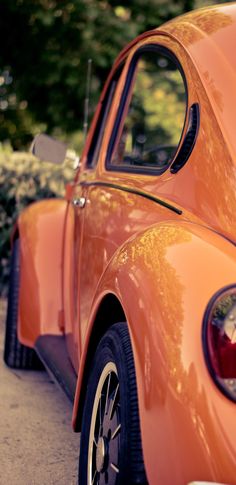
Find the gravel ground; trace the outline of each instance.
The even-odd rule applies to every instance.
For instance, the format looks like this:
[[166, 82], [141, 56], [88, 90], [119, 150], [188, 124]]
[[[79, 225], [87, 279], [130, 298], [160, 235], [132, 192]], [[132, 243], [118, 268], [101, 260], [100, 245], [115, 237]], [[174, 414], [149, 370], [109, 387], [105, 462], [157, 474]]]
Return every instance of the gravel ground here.
[[9, 369], [5, 366], [2, 359], [6, 305], [6, 301], [0, 300], [0, 404], [1, 408], [0, 423], [0, 485], [75, 485], [77, 481], [77, 474], [79, 443], [79, 435], [72, 432], [71, 419], [72, 406], [64, 395], [49, 378], [46, 372], [40, 371], [17, 371]]

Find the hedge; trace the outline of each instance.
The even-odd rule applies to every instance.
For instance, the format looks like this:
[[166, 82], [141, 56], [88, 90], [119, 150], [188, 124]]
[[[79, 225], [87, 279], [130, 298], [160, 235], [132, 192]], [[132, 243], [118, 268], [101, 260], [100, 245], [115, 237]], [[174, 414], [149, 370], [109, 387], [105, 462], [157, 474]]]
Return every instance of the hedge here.
[[65, 183], [73, 179], [73, 170], [69, 165], [57, 166], [47, 163], [38, 160], [29, 153], [21, 152], [14, 152], [8, 147], [3, 148], [0, 144], [0, 296], [6, 296], [7, 292], [9, 272], [10, 246], [10, 238], [11, 232], [18, 215], [22, 209], [32, 202], [44, 198], [63, 197]]

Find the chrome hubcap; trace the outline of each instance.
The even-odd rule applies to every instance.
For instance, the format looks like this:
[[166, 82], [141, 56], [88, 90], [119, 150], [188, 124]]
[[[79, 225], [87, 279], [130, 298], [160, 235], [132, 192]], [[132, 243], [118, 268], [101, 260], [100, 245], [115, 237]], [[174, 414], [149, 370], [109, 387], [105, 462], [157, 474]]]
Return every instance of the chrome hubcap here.
[[118, 376], [116, 367], [114, 363], [109, 362], [104, 368], [99, 380], [94, 401], [90, 430], [88, 456], [88, 464], [87, 481], [88, 485], [115, 485], [119, 471], [119, 461], [120, 439], [121, 426], [120, 417], [120, 397]]

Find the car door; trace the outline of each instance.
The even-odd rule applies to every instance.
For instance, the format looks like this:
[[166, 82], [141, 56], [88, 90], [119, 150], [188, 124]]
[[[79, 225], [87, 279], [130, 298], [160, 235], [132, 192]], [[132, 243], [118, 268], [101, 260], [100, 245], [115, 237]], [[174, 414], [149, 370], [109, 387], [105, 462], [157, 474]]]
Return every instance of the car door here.
[[[80, 288], [81, 265], [84, 219], [86, 216], [85, 206], [87, 203], [87, 187], [82, 183], [88, 168], [86, 163], [76, 175], [74, 182], [67, 187], [69, 189], [67, 194], [68, 204], [65, 222], [63, 258], [62, 295], [64, 311], [64, 324], [68, 350], [74, 369], [78, 370], [81, 350], [80, 315]], [[122, 62], [115, 70], [105, 87], [95, 114], [90, 132], [92, 131], [92, 137], [88, 134], [88, 139], [82, 156], [82, 160], [97, 160], [100, 146], [103, 136], [109, 111], [114, 94], [117, 88], [119, 79], [121, 75], [124, 63]], [[91, 176], [96, 171], [96, 167], [89, 163]], [[87, 252], [85, 257], [89, 257]]]
[[181, 208], [176, 206], [172, 201], [158, 196], [158, 187], [171, 179], [170, 167], [178, 152], [185, 136], [188, 116], [188, 102], [192, 98], [187, 96], [187, 83], [180, 64], [175, 52], [177, 48], [173, 42], [155, 35], [133, 47], [126, 58], [118, 67], [119, 75], [115, 82], [115, 87], [111, 88], [111, 81], [105, 99], [102, 116], [98, 117], [83, 164], [79, 182], [75, 188], [74, 199], [82, 197], [83, 206], [74, 206], [73, 228], [75, 241], [79, 241], [80, 248], [76, 246], [77, 261], [73, 267], [74, 294], [69, 308], [77, 308], [78, 312], [72, 330], [74, 348], [80, 353], [85, 337], [91, 309], [97, 285], [113, 256], [121, 245], [143, 229], [164, 220], [177, 219], [181, 217]]

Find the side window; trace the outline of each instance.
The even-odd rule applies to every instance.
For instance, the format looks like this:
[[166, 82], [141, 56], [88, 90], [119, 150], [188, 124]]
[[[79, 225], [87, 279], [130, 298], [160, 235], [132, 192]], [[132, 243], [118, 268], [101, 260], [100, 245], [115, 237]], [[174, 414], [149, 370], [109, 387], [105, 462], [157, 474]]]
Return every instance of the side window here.
[[123, 128], [115, 147], [112, 158], [106, 168], [132, 171], [141, 168], [143, 172], [153, 170], [161, 174], [170, 164], [176, 153], [181, 137], [184, 125], [187, 105], [187, 96], [184, 80], [177, 62], [174, 57], [170, 56], [166, 51], [149, 47], [147, 51], [141, 51], [134, 62], [132, 79], [129, 81], [132, 92]]
[[117, 70], [114, 75], [107, 89], [101, 108], [96, 126], [90, 146], [87, 157], [87, 166], [92, 167], [96, 166], [98, 159], [99, 152], [101, 145], [106, 125], [106, 123], [112, 102], [118, 82], [120, 76], [123, 68], [122, 64]]

